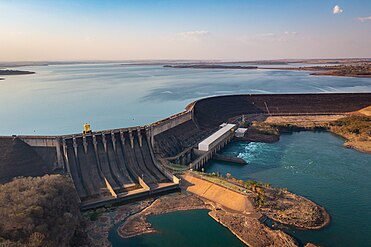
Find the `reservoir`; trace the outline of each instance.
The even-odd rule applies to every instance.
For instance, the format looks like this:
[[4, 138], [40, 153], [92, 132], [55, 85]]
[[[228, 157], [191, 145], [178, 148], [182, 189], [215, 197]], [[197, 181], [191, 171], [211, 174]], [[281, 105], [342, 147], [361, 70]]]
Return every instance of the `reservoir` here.
[[276, 93], [338, 92], [364, 92], [371, 91], [371, 78], [359, 78], [311, 76], [305, 71], [253, 70], [203, 69], [186, 69], [164, 68], [160, 65], [124, 65], [117, 63], [113, 64], [77, 64], [21, 67], [17, 69], [37, 72], [31, 75], [3, 76], [5, 80], [0, 81], [1, 96], [0, 101], [0, 135], [60, 135], [81, 132], [84, 123], [90, 123], [93, 131], [149, 124], [177, 113], [183, 111], [186, 105], [197, 99], [215, 95], [255, 93], [253, 94]]
[[169, 213], [160, 215], [151, 216], [147, 219], [158, 232], [157, 233], [147, 234], [127, 239], [123, 239], [119, 237], [116, 230], [120, 224], [112, 229], [109, 234], [109, 239], [113, 247], [126, 246], [133, 246], [137, 247], [141, 246], [146, 247], [186, 247], [190, 246], [195, 247], [201, 247], [208, 246], [219, 247], [232, 246], [241, 247], [245, 245], [226, 228], [217, 222], [208, 215], [208, 210], [191, 210], [189, 211], [182, 211]]
[[278, 143], [240, 142], [231, 143], [223, 150], [223, 154], [242, 158], [248, 162], [246, 166], [235, 165], [217, 161], [211, 161], [206, 168], [207, 172], [220, 172], [224, 175], [228, 172], [238, 179], [249, 180], [255, 180], [271, 184], [275, 187], [286, 188], [290, 191], [306, 197], [325, 207], [333, 218], [330, 226], [322, 230], [311, 231], [301, 231], [289, 229], [292, 234], [303, 242], [312, 242], [324, 246], [371, 246], [371, 236], [369, 232], [369, 220], [371, 216], [370, 206], [371, 202], [370, 192], [371, 184], [371, 155], [342, 147], [344, 139], [327, 132], [295, 132], [291, 134], [283, 134]]

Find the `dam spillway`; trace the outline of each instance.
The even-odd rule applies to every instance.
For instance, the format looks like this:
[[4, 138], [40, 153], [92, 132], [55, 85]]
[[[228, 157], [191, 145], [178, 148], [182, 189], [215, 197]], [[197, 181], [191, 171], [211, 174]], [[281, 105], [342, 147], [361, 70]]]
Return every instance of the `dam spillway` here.
[[160, 185], [172, 183], [172, 178], [162, 172], [158, 166], [151, 151], [151, 147], [147, 139], [147, 134], [144, 129], [138, 128], [124, 131], [121, 130], [108, 132], [94, 133], [90, 135], [68, 136], [62, 137], [64, 158], [66, 162], [67, 169], [70, 173], [72, 177], [77, 190], [81, 199], [108, 196], [123, 196], [129, 192], [144, 186], [150, 190], [154, 190], [162, 186]]

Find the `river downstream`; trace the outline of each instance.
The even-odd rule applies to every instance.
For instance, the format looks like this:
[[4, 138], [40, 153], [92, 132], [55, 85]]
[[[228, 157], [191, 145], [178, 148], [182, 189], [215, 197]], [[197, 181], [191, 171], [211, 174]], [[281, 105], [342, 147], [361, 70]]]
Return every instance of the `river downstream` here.
[[289, 230], [303, 242], [312, 242], [325, 246], [370, 246], [371, 240], [369, 233], [369, 221], [371, 217], [369, 189], [371, 188], [371, 155], [361, 153], [351, 149], [343, 148], [343, 139], [327, 132], [296, 132], [292, 134], [282, 134], [279, 142], [270, 144], [254, 142], [248, 143], [239, 142], [228, 145], [222, 154], [240, 157], [248, 162], [246, 166], [236, 165], [231, 165], [227, 163], [212, 161], [207, 167], [206, 172], [214, 172], [218, 171], [224, 174], [228, 172], [237, 178], [246, 180], [250, 179], [270, 183], [275, 187], [281, 187], [308, 198], [325, 207], [333, 218], [330, 226], [322, 230], [314, 231]]

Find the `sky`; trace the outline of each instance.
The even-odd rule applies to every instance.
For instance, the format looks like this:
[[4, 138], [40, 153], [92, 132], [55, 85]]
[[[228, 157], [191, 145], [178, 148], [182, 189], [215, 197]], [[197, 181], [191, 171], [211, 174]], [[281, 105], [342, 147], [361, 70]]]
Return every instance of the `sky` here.
[[0, 0], [0, 61], [92, 60], [121, 60], [154, 59], [248, 60], [267, 59], [371, 57], [371, 0], [365, 0], [235, 0], [197, 0], [134, 0], [130, 1], [120, 0]]

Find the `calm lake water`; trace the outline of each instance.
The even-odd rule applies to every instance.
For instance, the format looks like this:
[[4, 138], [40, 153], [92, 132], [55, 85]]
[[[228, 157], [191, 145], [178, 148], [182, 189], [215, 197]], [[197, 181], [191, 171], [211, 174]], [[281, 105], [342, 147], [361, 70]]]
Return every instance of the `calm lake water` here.
[[73, 65], [57, 65], [21, 67], [16, 69], [33, 71], [37, 74], [17, 76], [2, 76], [6, 79], [0, 82], [0, 135], [23, 134], [38, 134], [45, 135], [77, 133], [82, 131], [82, 125], [87, 122], [92, 125], [93, 130], [99, 130], [148, 124], [184, 110], [186, 105], [196, 99], [209, 96], [216, 95], [243, 93], [287, 93], [310, 92], [360, 92], [371, 91], [371, 78], [361, 78], [309, 76], [306, 71], [252, 70], [198, 69], [184, 69], [164, 68], [160, 65], [137, 66], [116, 64], [75, 64]]
[[111, 242], [113, 247], [126, 246], [141, 247], [139, 246], [152, 247], [190, 247], [203, 247], [207, 246], [220, 247], [233, 246], [240, 247], [244, 246], [241, 241], [236, 238], [229, 230], [218, 223], [208, 215], [208, 210], [193, 210], [189, 211], [184, 211], [169, 213], [161, 215], [151, 216], [147, 219], [158, 232], [154, 234], [147, 234], [128, 239], [123, 239], [118, 236], [117, 231], [118, 225], [109, 232], [109, 239]]
[[323, 230], [313, 231], [301, 231], [295, 230], [291, 232], [303, 242], [313, 242], [325, 246], [371, 246], [370, 222], [371, 218], [371, 198], [370, 194], [371, 184], [371, 155], [361, 153], [351, 149], [343, 148], [343, 139], [327, 132], [296, 132], [282, 135], [279, 142], [270, 144], [255, 142], [248, 143], [244, 142], [231, 143], [222, 151], [226, 155], [241, 157], [249, 163], [243, 166], [214, 161], [210, 162], [207, 167], [206, 172], [220, 172], [224, 174], [228, 172], [240, 179], [246, 180], [250, 179], [270, 183], [276, 187], [287, 188], [291, 191], [306, 197], [325, 207], [331, 215], [332, 219], [331, 225]]

